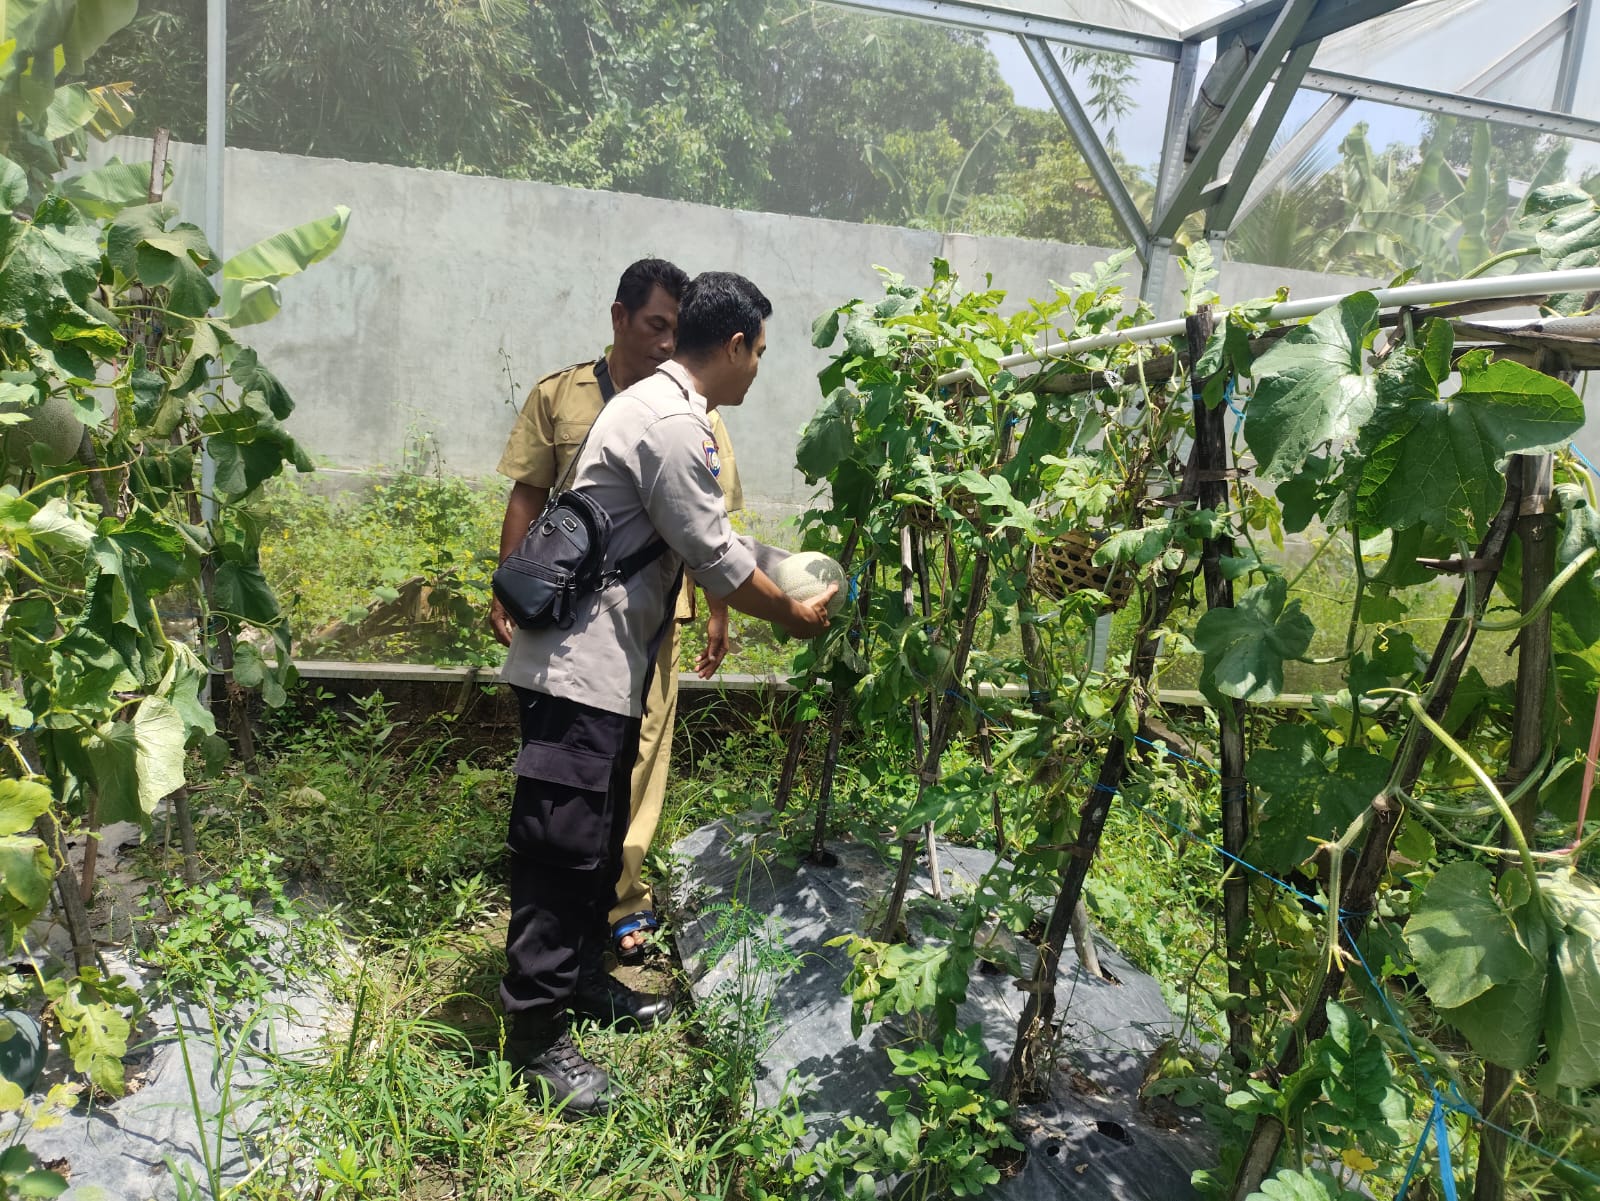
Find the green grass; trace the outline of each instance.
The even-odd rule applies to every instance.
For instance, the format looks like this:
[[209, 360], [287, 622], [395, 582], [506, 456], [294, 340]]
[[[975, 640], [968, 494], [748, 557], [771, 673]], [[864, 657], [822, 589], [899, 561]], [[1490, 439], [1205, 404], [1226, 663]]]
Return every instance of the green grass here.
[[[505, 501], [503, 490], [479, 488], [459, 477], [423, 470], [406, 470], [388, 478], [372, 477], [356, 489], [325, 495], [287, 476], [267, 489], [259, 507], [264, 526], [261, 554], [263, 569], [288, 613], [301, 656], [379, 661], [479, 664], [498, 662], [502, 652], [485, 623]], [[398, 622], [368, 638], [336, 639], [332, 626], [360, 624], [371, 607], [395, 604], [408, 581], [421, 579], [428, 590], [426, 610], [406, 612]]]
[[[290, 617], [299, 657], [463, 665], [498, 665], [505, 653], [486, 627], [505, 499], [505, 480], [480, 483], [429, 468], [424, 461], [387, 476], [364, 477], [355, 488], [329, 493], [286, 476], [269, 485], [257, 507], [263, 523], [262, 567]], [[775, 634], [769, 624], [733, 612], [724, 672], [788, 676], [796, 646]], [[732, 515], [735, 528], [781, 548], [797, 545], [793, 524], [743, 512]], [[689, 671], [706, 642], [703, 596], [700, 619], [684, 631], [680, 662]], [[394, 614], [390, 621], [369, 622], [372, 610]]]
[[[342, 715], [325, 705], [308, 724], [264, 729], [256, 774], [236, 772], [196, 789], [201, 853], [216, 875], [271, 850], [276, 868], [294, 877], [300, 905], [339, 921], [348, 953], [317, 957], [338, 1016], [321, 1046], [278, 1062], [262, 1095], [270, 1108], [255, 1132], [256, 1171], [226, 1196], [243, 1201], [280, 1201], [307, 1196], [415, 1201], [449, 1198], [726, 1198], [737, 1201], [786, 1196], [784, 1160], [799, 1132], [792, 1119], [753, 1107], [754, 1050], [769, 1036], [758, 998], [726, 995], [643, 1035], [582, 1029], [579, 1041], [619, 1081], [623, 1099], [603, 1118], [570, 1121], [529, 1100], [498, 1056], [503, 1035], [496, 996], [507, 915], [500, 860], [511, 794], [510, 747], [489, 754], [461, 752], [443, 720], [407, 726], [380, 697]], [[761, 735], [684, 763], [659, 846], [683, 829], [742, 807], [734, 782], [754, 769], [742, 752], [765, 753]], [[179, 993], [228, 997], [240, 956], [211, 953], [191, 914], [149, 934], [185, 970], [172, 982]], [[201, 890], [197, 914], [230, 912], [226, 878], [218, 890]], [[639, 984], [688, 990], [659, 966]], [[154, 860], [146, 865], [157, 876], [177, 865]], [[262, 891], [258, 870], [247, 883], [251, 894]], [[748, 940], [734, 937], [735, 953], [748, 953]], [[220, 944], [237, 922], [216, 928]]]

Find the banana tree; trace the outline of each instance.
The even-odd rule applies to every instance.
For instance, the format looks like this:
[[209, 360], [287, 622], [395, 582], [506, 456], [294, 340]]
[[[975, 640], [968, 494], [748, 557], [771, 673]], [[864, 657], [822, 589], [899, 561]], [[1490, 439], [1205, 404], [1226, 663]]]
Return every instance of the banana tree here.
[[[1425, 279], [1457, 278], [1484, 272], [1507, 260], [1536, 253], [1534, 236], [1519, 225], [1519, 204], [1511, 197], [1509, 173], [1496, 161], [1489, 126], [1481, 123], [1473, 132], [1470, 158], [1464, 176], [1445, 156], [1455, 122], [1442, 117], [1419, 149], [1419, 161], [1405, 173], [1397, 171], [1393, 160], [1373, 156], [1364, 125], [1355, 126], [1341, 148], [1343, 189], [1352, 214], [1349, 225], [1329, 250], [1334, 261], [1348, 260], [1370, 274], [1393, 274], [1414, 269]], [[1563, 158], [1553, 153], [1544, 159], [1532, 184], [1536, 189], [1558, 180]]]

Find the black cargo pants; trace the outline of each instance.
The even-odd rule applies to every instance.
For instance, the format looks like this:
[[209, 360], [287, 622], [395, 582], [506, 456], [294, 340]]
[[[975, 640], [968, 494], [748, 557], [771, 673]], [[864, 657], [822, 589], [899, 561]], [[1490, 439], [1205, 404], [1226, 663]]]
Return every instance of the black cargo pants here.
[[522, 744], [514, 769], [517, 777], [507, 842], [511, 913], [507, 939], [507, 968], [501, 984], [501, 1000], [507, 1015], [553, 1016], [569, 1004], [584, 958], [596, 959], [603, 951], [607, 917], [620, 871], [629, 813], [631, 775], [637, 756], [641, 718], [623, 716], [529, 690], [514, 688], [519, 703]]

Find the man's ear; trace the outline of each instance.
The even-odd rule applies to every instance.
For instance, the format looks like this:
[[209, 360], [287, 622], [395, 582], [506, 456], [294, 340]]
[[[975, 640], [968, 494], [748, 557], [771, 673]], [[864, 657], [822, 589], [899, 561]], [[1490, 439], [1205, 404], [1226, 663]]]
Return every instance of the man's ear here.
[[725, 345], [730, 359], [735, 359], [745, 347], [747, 340], [744, 332], [740, 331], [733, 334]]
[[625, 324], [628, 314], [626, 309], [620, 300], [613, 300], [610, 311], [613, 328], [617, 328]]

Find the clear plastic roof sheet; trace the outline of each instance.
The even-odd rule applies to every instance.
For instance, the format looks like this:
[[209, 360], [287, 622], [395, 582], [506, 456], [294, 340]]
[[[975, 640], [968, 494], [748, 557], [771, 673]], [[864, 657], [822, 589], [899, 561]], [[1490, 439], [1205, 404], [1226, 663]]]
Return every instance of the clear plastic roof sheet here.
[[[1600, 118], [1600, 14], [1590, 15], [1596, 0], [1415, 0], [1323, 39], [1312, 69], [1402, 87], [1460, 93], [1529, 108], [1563, 110], [1557, 92], [1571, 34], [1577, 30], [1571, 114]], [[1176, 42], [1234, 16], [1269, 16], [1281, 7], [1282, 0], [991, 0], [982, 7]], [[1356, 0], [1324, 0], [1318, 11], [1369, 7]]]

